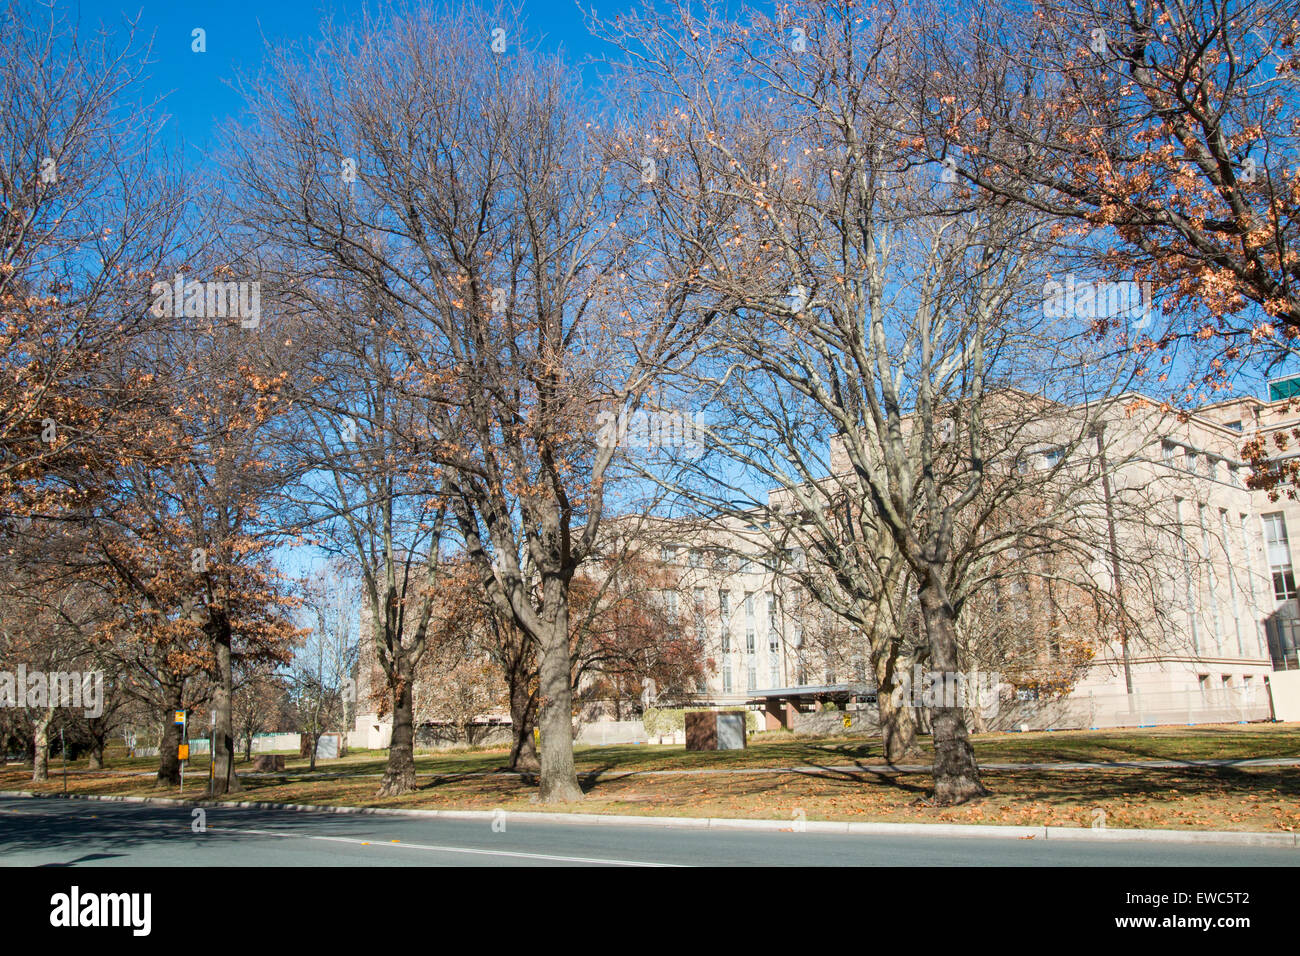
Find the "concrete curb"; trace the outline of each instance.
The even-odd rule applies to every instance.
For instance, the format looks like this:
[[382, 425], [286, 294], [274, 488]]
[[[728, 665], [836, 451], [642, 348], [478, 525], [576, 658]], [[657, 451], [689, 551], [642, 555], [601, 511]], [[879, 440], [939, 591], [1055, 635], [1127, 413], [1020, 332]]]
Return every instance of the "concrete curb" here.
[[961, 838], [1031, 839], [1111, 842], [1122, 841], [1226, 845], [1300, 847], [1300, 834], [1247, 831], [1159, 830], [1041, 826], [1014, 826], [869, 822], [777, 820], [761, 819], [675, 817], [489, 810], [433, 810], [305, 805], [270, 802], [187, 800], [177, 798], [71, 794], [40, 794], [30, 791], [0, 791], [0, 797], [43, 799], [72, 799], [163, 806], [225, 808], [444, 819], [490, 823], [502, 815], [515, 822], [579, 825], [628, 826], [887, 836], [941, 836]]

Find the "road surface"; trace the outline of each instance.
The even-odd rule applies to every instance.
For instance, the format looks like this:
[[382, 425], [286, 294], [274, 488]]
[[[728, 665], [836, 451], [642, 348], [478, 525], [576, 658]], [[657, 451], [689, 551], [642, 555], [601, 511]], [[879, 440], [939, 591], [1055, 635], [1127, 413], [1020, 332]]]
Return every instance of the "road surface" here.
[[534, 866], [557, 865], [625, 866], [760, 865], [1063, 866], [1300, 865], [1300, 851], [1288, 848], [1128, 842], [1033, 841], [1005, 838], [852, 835], [512, 822], [506, 814], [504, 832], [485, 821], [224, 808], [206, 809], [206, 833], [192, 832], [192, 808], [49, 799], [0, 798], [0, 866]]

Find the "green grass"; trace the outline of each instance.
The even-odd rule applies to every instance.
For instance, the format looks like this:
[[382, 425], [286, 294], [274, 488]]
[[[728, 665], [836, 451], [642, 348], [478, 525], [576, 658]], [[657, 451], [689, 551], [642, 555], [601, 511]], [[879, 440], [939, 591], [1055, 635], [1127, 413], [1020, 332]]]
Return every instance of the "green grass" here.
[[[746, 751], [688, 754], [682, 747], [650, 746], [582, 747], [575, 756], [587, 795], [582, 804], [546, 807], [533, 803], [536, 782], [500, 771], [507, 751], [421, 752], [415, 761], [422, 776], [416, 792], [393, 798], [378, 798], [376, 775], [384, 771], [385, 751], [365, 751], [317, 765], [322, 774], [340, 774], [339, 779], [304, 775], [309, 761], [292, 757], [286, 773], [244, 779], [244, 792], [229, 799], [353, 806], [451, 809], [564, 810], [604, 813], [793, 819], [862, 820], [1089, 826], [1100, 809], [1111, 826], [1286, 831], [1300, 831], [1300, 776], [1294, 767], [1200, 767], [1057, 770], [1032, 764], [1078, 761], [1286, 757], [1300, 756], [1300, 725], [1263, 724], [977, 736], [973, 743], [983, 763], [1030, 763], [1024, 769], [983, 771], [991, 796], [957, 808], [936, 808], [926, 798], [932, 783], [928, 772], [895, 772], [882, 765], [878, 740], [860, 737], [806, 739], [784, 734], [758, 735]], [[109, 770], [147, 771], [144, 775], [69, 773], [66, 786], [72, 793], [175, 796], [177, 789], [156, 790], [152, 774], [157, 758], [128, 759], [118, 750], [109, 750]], [[52, 760], [50, 781], [32, 785], [30, 764], [0, 767], [0, 788], [58, 793], [64, 785], [59, 759]], [[627, 771], [712, 768], [741, 771], [719, 775], [637, 775]], [[187, 776], [186, 797], [203, 797], [206, 764], [195, 764]], [[791, 767], [782, 773], [744, 773], [745, 768]], [[859, 765], [852, 771], [820, 769]]]
[[[1040, 763], [1300, 757], [1300, 724], [1227, 725], [1021, 734], [984, 734], [972, 738], [980, 762]], [[858, 736], [802, 738], [783, 733], [757, 734], [743, 751], [689, 752], [680, 746], [630, 745], [576, 748], [575, 759], [579, 771], [607, 774], [634, 771], [690, 769], [735, 769], [769, 767], [876, 766], [885, 764], [879, 738]], [[445, 776], [499, 772], [506, 766], [507, 750], [418, 751], [415, 760], [418, 773]], [[359, 776], [384, 772], [387, 751], [354, 751], [344, 758], [317, 761], [317, 773]], [[153, 772], [159, 763], [156, 757], [127, 758], [119, 745], [106, 753], [106, 770]], [[308, 772], [309, 760], [290, 755], [286, 762], [285, 776], [298, 777]], [[206, 775], [208, 762], [205, 754], [191, 761], [186, 775]], [[921, 752], [911, 763], [926, 764], [932, 757], [928, 738], [921, 738]], [[61, 762], [56, 755], [51, 762], [51, 772], [61, 772]], [[70, 764], [71, 769], [85, 769], [85, 759]], [[247, 771], [250, 767], [240, 754], [238, 768]]]
[[[973, 738], [977, 759], [989, 762], [1038, 762], [1227, 759], [1300, 757], [1300, 725], [1233, 725], [1187, 728], [980, 735]], [[637, 770], [839, 766], [852, 764], [883, 765], [883, 748], [876, 737], [796, 738], [786, 734], [758, 734], [744, 751], [688, 752], [682, 746], [628, 745], [576, 748], [575, 761], [580, 771], [624, 772]], [[459, 774], [500, 770], [505, 764], [506, 750], [416, 754], [417, 770], [422, 773]], [[317, 762], [321, 772], [356, 774], [383, 772], [386, 755], [384, 751], [356, 752], [340, 760]], [[912, 762], [925, 764], [933, 757], [928, 738], [922, 738], [921, 755]], [[306, 760], [289, 760], [288, 768], [301, 772], [306, 766]]]

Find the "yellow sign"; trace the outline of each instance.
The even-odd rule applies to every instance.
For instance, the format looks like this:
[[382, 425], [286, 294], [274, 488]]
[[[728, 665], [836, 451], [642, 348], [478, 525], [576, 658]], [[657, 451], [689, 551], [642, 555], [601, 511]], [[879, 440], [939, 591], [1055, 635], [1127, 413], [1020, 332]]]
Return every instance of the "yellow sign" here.
[[189, 756], [189, 744], [180, 744], [178, 747], [178, 759], [182, 761], [188, 760]]
[[185, 711], [179, 710], [174, 712], [174, 724], [179, 725], [183, 725], [185, 722]]
[[846, 714], [843, 718], [843, 726], [847, 729], [851, 727], [851, 717]]

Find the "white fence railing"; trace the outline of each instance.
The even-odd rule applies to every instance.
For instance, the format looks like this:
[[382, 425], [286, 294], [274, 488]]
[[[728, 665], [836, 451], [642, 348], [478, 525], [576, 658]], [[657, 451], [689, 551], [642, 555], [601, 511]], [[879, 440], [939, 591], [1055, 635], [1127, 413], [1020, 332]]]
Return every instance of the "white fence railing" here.
[[1267, 692], [1261, 687], [1234, 687], [1200, 691], [1135, 692], [1131, 695], [1119, 693], [1077, 695], [1059, 700], [1048, 700], [1001, 702], [995, 714], [985, 717], [985, 726], [990, 730], [1018, 729], [1024, 725], [1034, 730], [1051, 729], [1077, 729], [1236, 722], [1270, 719], [1271, 711]]

